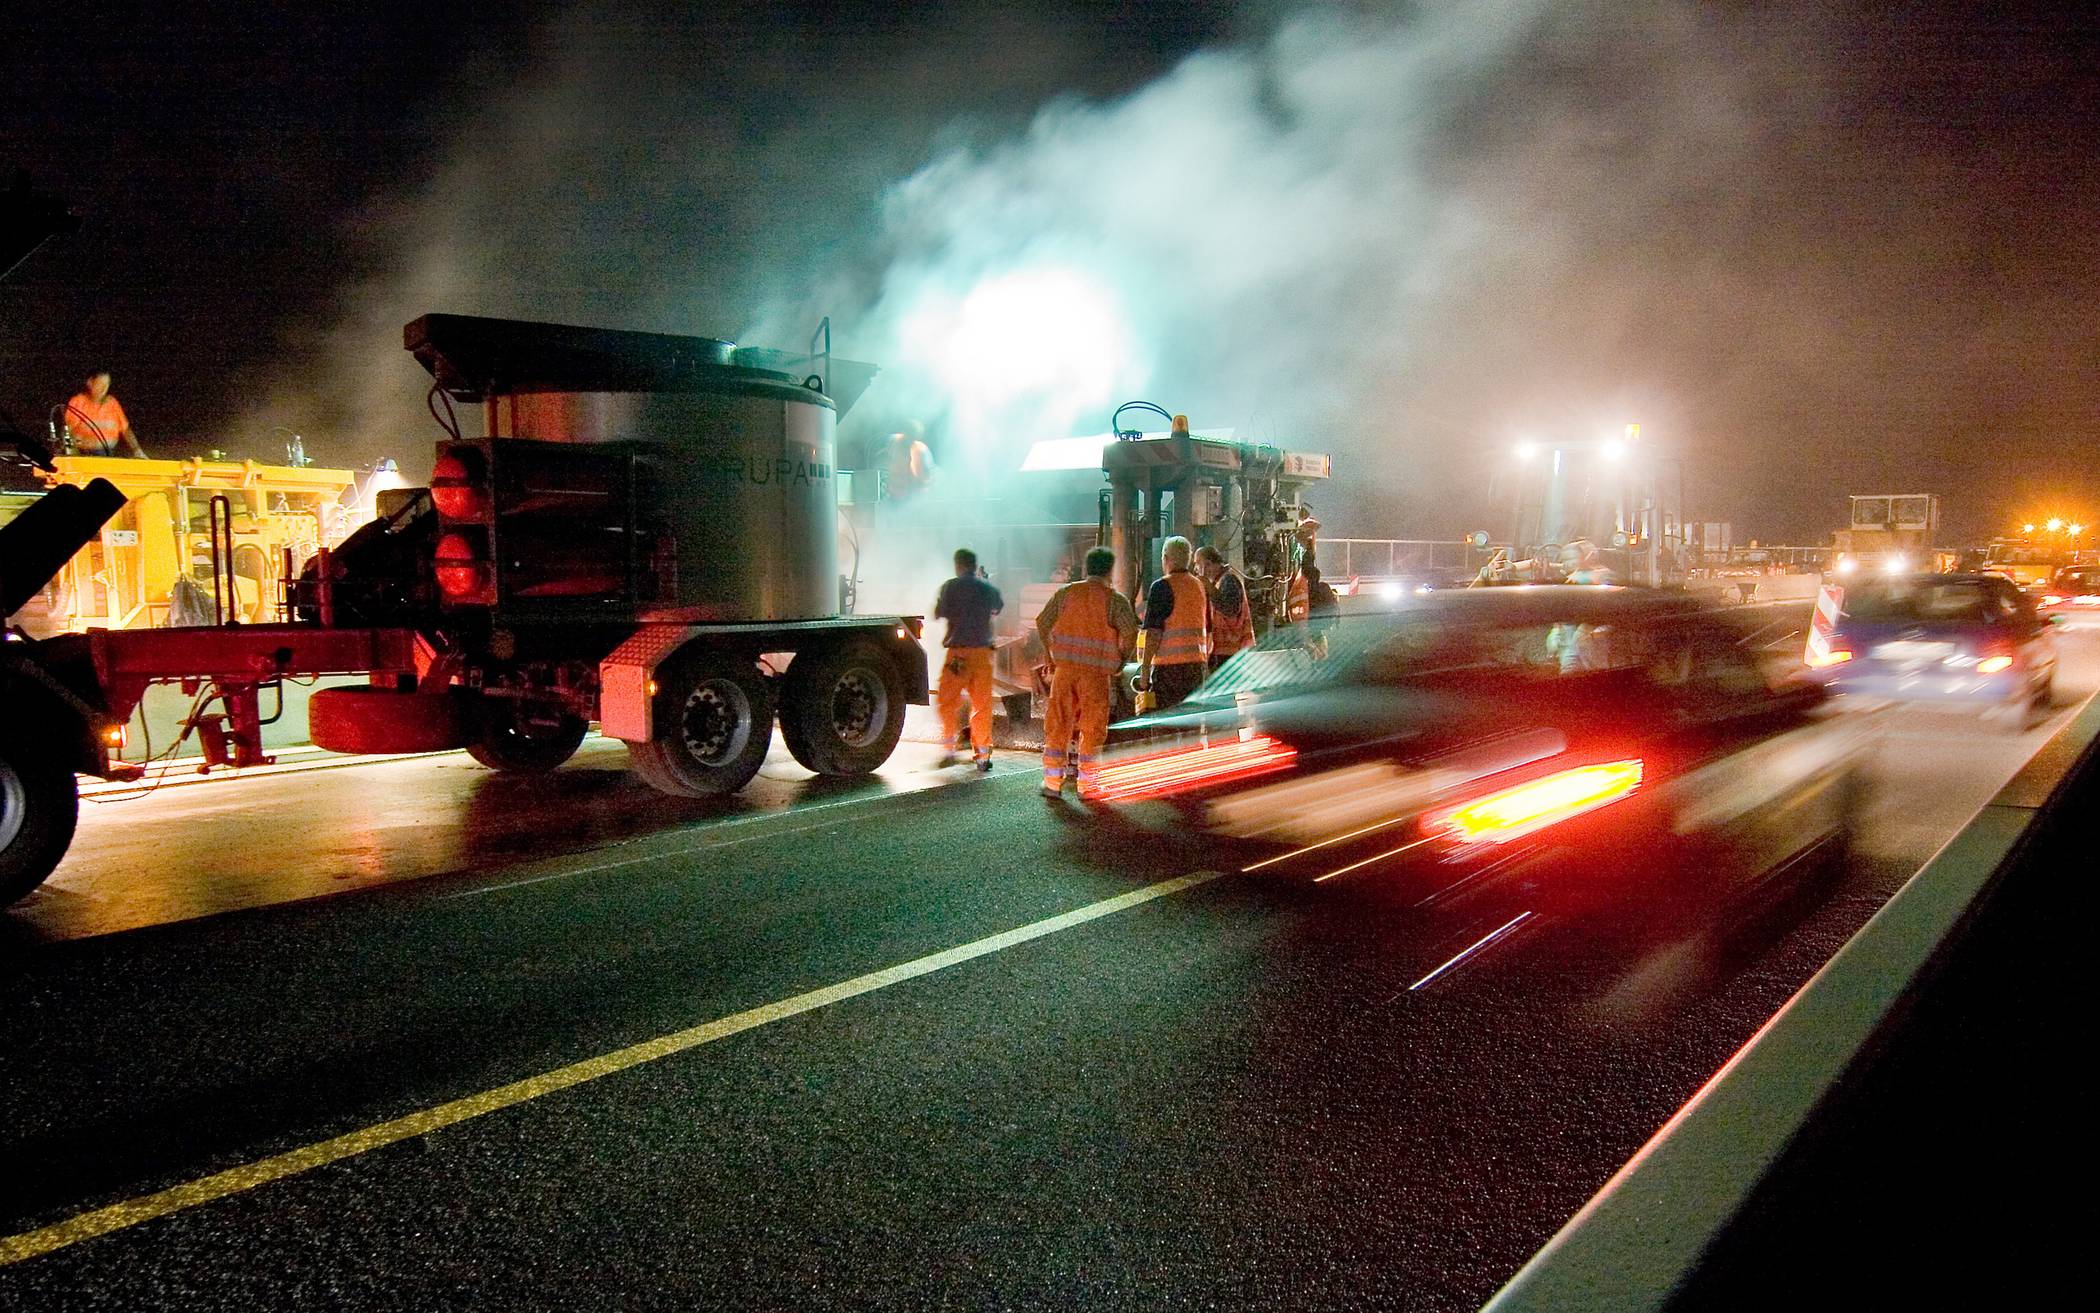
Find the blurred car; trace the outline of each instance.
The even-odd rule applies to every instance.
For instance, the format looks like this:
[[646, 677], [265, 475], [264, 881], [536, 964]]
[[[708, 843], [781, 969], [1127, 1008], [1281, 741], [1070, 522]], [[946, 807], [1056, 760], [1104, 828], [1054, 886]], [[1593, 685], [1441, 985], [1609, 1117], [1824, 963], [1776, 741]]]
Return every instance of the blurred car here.
[[2063, 627], [2076, 629], [2100, 628], [2100, 566], [2082, 565], [2065, 567], [2056, 571], [2048, 582], [2032, 594], [2039, 615]]
[[1827, 649], [1807, 653], [1808, 677], [1836, 693], [1897, 701], [1965, 704], [1982, 710], [2008, 728], [2022, 730], [2052, 701], [2056, 653], [2049, 625], [2011, 580], [1989, 573], [1967, 574], [1916, 574], [1863, 582], [1847, 588]]
[[1738, 623], [1687, 596], [1613, 587], [1538, 586], [1436, 591], [1393, 613], [1344, 618], [1319, 637], [1281, 629], [1224, 665], [1180, 707], [1116, 726], [1106, 753], [1097, 797], [1112, 807], [1170, 806], [1184, 819], [1245, 844], [1249, 870], [1276, 870], [1320, 880], [1376, 871], [1449, 887], [1488, 874], [1553, 898], [1707, 893], [1732, 878], [1772, 871], [1815, 850], [1842, 850], [1861, 799], [1861, 736], [1836, 718], [1819, 716], [1821, 688], [1768, 682]]

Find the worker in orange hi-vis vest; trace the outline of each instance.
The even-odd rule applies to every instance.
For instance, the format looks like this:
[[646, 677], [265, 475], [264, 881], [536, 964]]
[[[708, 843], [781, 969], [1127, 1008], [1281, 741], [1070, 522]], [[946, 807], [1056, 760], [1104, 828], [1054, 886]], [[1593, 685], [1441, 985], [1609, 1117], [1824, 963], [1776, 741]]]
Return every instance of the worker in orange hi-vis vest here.
[[143, 459], [145, 455], [120, 402], [110, 391], [112, 379], [108, 370], [97, 369], [87, 376], [83, 390], [71, 398], [64, 406], [64, 423], [73, 437], [75, 453], [90, 456], [126, 456]]
[[1208, 595], [1203, 581], [1191, 571], [1192, 549], [1189, 540], [1177, 535], [1163, 542], [1162, 558], [1166, 573], [1152, 584], [1147, 593], [1143, 624], [1146, 631], [1146, 647], [1140, 689], [1152, 691], [1155, 709], [1164, 710], [1184, 700], [1202, 681], [1208, 670]]
[[1255, 645], [1254, 620], [1245, 578], [1227, 563], [1222, 553], [1214, 546], [1206, 545], [1196, 552], [1197, 568], [1208, 585], [1210, 612], [1210, 637], [1209, 668], [1215, 670], [1233, 655]]
[[1116, 560], [1111, 550], [1097, 547], [1086, 553], [1084, 578], [1061, 587], [1049, 600], [1037, 618], [1037, 629], [1053, 666], [1045, 725], [1042, 794], [1052, 799], [1060, 797], [1066, 784], [1076, 779], [1081, 798], [1093, 796], [1112, 705], [1112, 686], [1137, 639], [1137, 617], [1130, 603], [1108, 583]]
[[1003, 608], [1003, 598], [996, 588], [979, 575], [977, 555], [969, 548], [958, 548], [954, 554], [955, 576], [943, 582], [936, 599], [933, 615], [948, 622], [936, 701], [943, 731], [944, 754], [939, 764], [944, 767], [954, 765], [962, 724], [962, 702], [966, 696], [970, 705], [970, 733], [975, 766], [981, 771], [991, 770], [993, 715], [993, 619]]

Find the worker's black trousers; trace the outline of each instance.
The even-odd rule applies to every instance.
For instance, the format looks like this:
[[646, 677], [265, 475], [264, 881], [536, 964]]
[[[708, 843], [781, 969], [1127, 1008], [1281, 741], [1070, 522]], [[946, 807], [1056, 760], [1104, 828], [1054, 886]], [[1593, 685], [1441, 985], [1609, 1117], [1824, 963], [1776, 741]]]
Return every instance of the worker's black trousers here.
[[1202, 681], [1209, 671], [1203, 661], [1154, 666], [1151, 679], [1151, 688], [1155, 695], [1155, 710], [1165, 710], [1185, 700]]

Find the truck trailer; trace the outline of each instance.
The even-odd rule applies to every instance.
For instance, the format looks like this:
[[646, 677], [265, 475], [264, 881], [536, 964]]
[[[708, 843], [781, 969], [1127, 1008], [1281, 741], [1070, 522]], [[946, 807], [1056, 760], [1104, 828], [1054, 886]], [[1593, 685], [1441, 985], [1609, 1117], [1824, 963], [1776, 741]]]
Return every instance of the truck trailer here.
[[[777, 726], [793, 757], [819, 775], [855, 775], [880, 767], [900, 739], [906, 705], [929, 701], [920, 616], [847, 614], [838, 566], [834, 425], [875, 372], [861, 363], [747, 348], [713, 339], [437, 314], [407, 324], [403, 343], [433, 378], [428, 404], [441, 429], [428, 486], [385, 493], [379, 516], [288, 583], [280, 622], [92, 632], [39, 642], [12, 635], [1, 670], [11, 708], [37, 707], [0, 727], [0, 903], [23, 897], [56, 867], [78, 808], [72, 772], [122, 779], [137, 772], [108, 753], [150, 683], [179, 683], [199, 694], [184, 731], [198, 734], [208, 767], [263, 764], [261, 695], [290, 677], [365, 675], [367, 684], [319, 689], [307, 704], [312, 742], [339, 753], [390, 753], [463, 748], [490, 769], [536, 773], [561, 765], [594, 723], [628, 745], [634, 771], [659, 791], [691, 798], [735, 793], [758, 772]], [[123, 505], [104, 484], [11, 526], [4, 573], [10, 592], [37, 588]]]

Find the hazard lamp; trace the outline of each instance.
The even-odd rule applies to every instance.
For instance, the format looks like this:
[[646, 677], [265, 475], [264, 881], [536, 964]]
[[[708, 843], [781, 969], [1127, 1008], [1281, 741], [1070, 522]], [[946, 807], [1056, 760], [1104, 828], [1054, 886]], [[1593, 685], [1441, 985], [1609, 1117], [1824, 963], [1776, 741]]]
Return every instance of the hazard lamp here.
[[482, 473], [479, 453], [451, 449], [440, 451], [434, 462], [430, 490], [433, 504], [441, 516], [449, 520], [479, 522], [488, 519], [489, 495]]
[[482, 554], [476, 539], [468, 533], [456, 531], [444, 534], [435, 548], [434, 571], [437, 585], [447, 600], [456, 603], [491, 603], [495, 600], [493, 570]]
[[1628, 797], [1638, 789], [1643, 777], [1643, 762], [1636, 758], [1565, 769], [1429, 815], [1425, 820], [1426, 832], [1466, 843], [1506, 843]]
[[1254, 735], [1244, 739], [1179, 747], [1102, 766], [1092, 798], [1112, 802], [1165, 796], [1201, 786], [1212, 786], [1284, 769], [1296, 759], [1297, 750], [1267, 735]]

